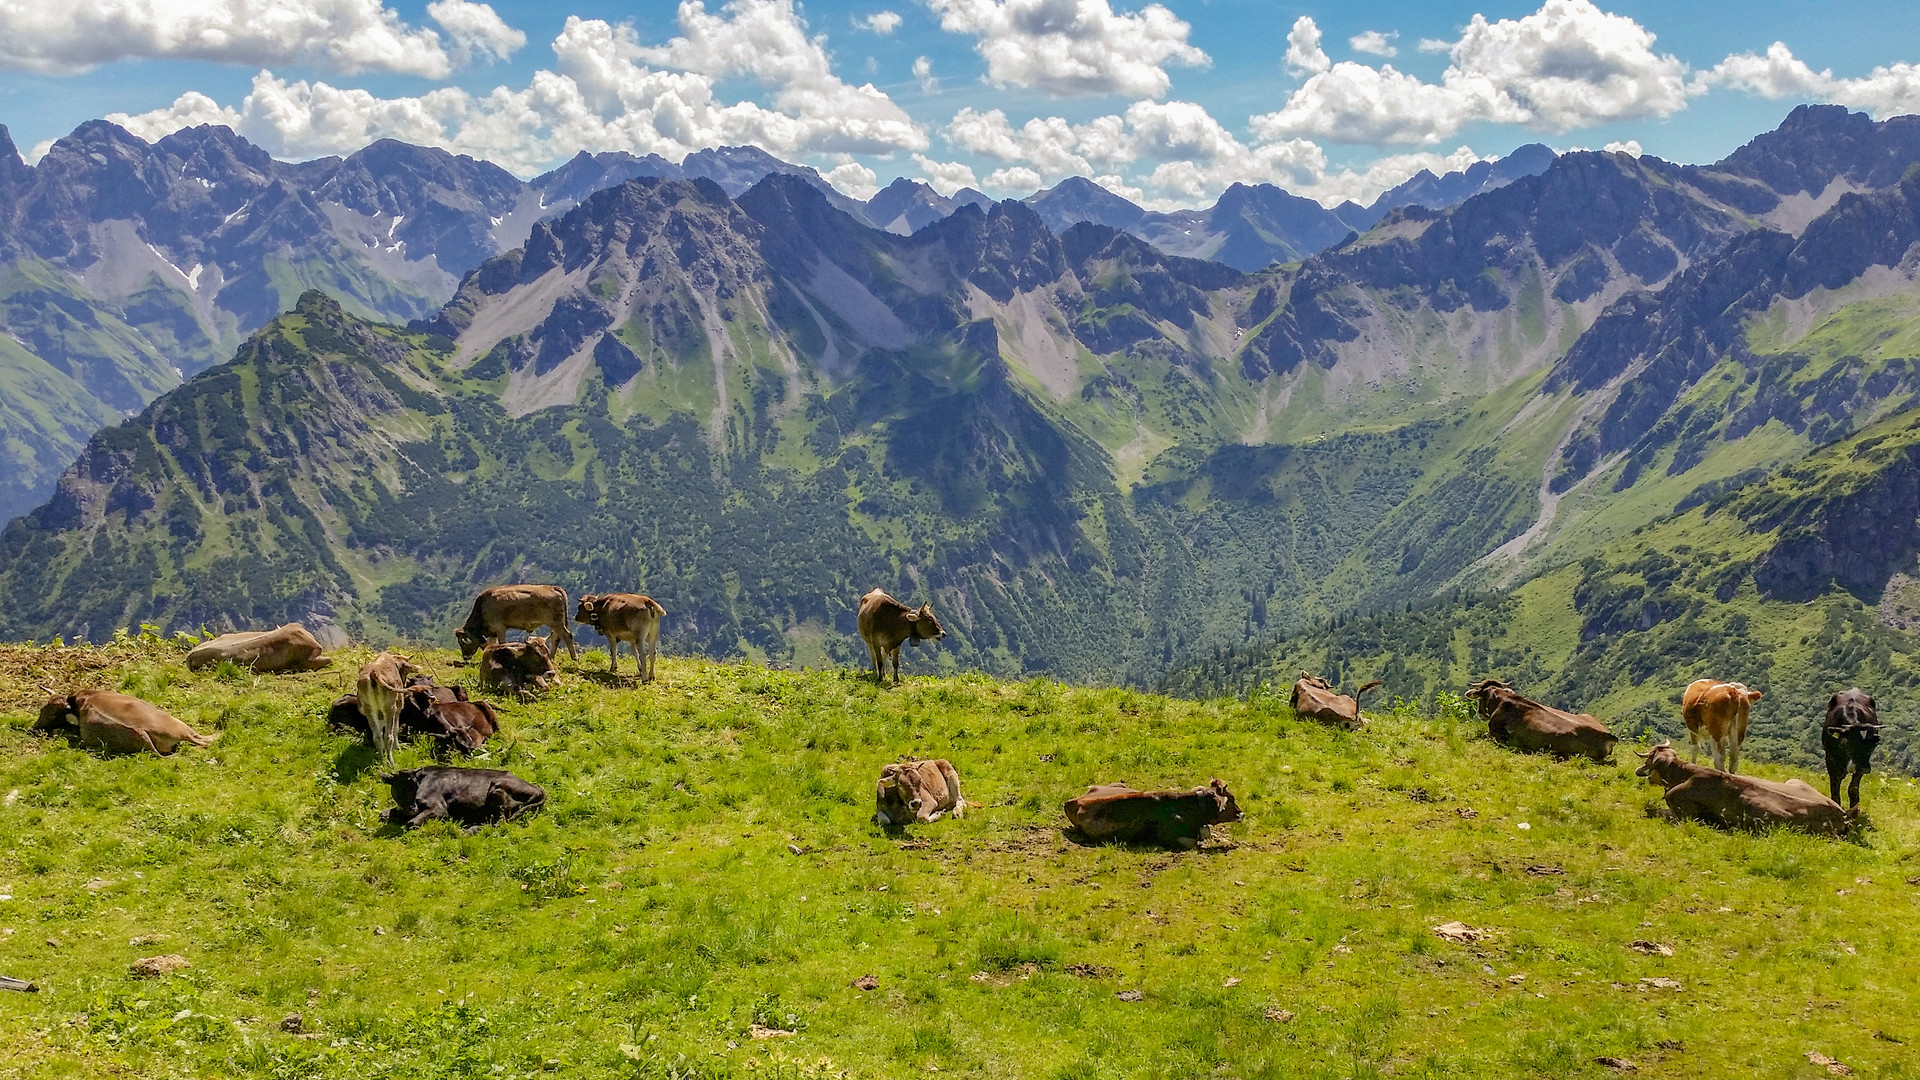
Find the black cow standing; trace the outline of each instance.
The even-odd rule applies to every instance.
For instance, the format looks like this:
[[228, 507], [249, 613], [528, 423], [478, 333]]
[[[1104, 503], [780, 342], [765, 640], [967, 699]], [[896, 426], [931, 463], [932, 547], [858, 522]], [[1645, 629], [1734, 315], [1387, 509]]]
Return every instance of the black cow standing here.
[[1875, 699], [1857, 688], [1851, 688], [1831, 696], [1822, 731], [1822, 740], [1834, 803], [1839, 803], [1842, 779], [1852, 770], [1848, 790], [1850, 815], [1858, 813], [1860, 778], [1870, 770], [1870, 761], [1881, 737]]

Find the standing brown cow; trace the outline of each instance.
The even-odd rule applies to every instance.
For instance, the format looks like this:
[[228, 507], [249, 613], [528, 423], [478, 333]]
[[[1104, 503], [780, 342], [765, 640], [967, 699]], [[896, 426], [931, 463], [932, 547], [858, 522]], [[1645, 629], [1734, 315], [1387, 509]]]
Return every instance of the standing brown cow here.
[[613, 593], [604, 595], [586, 594], [579, 599], [575, 622], [591, 626], [608, 639], [610, 671], [617, 674], [617, 652], [620, 641], [627, 641], [633, 649], [637, 670], [642, 682], [654, 680], [657, 659], [660, 623], [665, 613], [664, 608], [648, 596], [629, 593]]
[[356, 684], [357, 706], [367, 722], [373, 745], [386, 761], [391, 762], [397, 751], [401, 705], [411, 677], [419, 671], [408, 658], [391, 651], [384, 651], [360, 669]]
[[568, 596], [564, 589], [551, 585], [522, 585], [490, 587], [477, 595], [464, 626], [454, 631], [464, 659], [469, 660], [487, 643], [503, 641], [506, 630], [519, 629], [531, 634], [543, 626], [550, 628], [556, 645], [565, 645], [570, 660], [577, 659], [568, 617]]
[[939, 640], [945, 636], [944, 629], [935, 617], [930, 604], [924, 604], [917, 611], [902, 604], [877, 587], [860, 599], [857, 625], [859, 634], [868, 646], [876, 680], [884, 683], [886, 662], [891, 659], [895, 684], [900, 682], [900, 646], [909, 640], [916, 645], [923, 640]]
[[1739, 750], [1747, 734], [1751, 705], [1764, 697], [1761, 692], [1748, 689], [1743, 683], [1700, 678], [1685, 689], [1682, 704], [1683, 719], [1689, 732], [1692, 760], [1698, 762], [1701, 739], [1704, 735], [1709, 742], [1715, 768], [1731, 773], [1738, 773]]

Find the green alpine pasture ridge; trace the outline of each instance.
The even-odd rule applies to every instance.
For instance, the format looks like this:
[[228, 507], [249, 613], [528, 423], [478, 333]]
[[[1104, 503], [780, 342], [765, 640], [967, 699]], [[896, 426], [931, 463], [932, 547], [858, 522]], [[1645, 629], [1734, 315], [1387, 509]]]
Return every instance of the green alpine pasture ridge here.
[[[1606, 766], [1503, 751], [1452, 695], [1428, 710], [1399, 701], [1354, 735], [1299, 721], [1271, 695], [1198, 701], [968, 674], [883, 688], [846, 670], [803, 672], [666, 657], [656, 684], [606, 677], [604, 653], [592, 652], [539, 702], [497, 701], [504, 729], [477, 765], [509, 768], [549, 791], [544, 813], [471, 836], [439, 824], [405, 834], [378, 821], [388, 797], [365, 743], [325, 728], [324, 711], [368, 651], [344, 649], [330, 672], [260, 677], [229, 666], [191, 675], [172, 642], [127, 637], [100, 647], [0, 650], [0, 969], [43, 986], [40, 994], [0, 994], [0, 1077], [384, 1077], [522, 1080], [532, 1077], [1191, 1077], [1601, 1077], [1701, 1077], [1826, 1075], [1814, 1054], [1868, 1077], [1911, 1076], [1917, 924], [1905, 917], [1920, 868], [1920, 811], [1912, 781], [1874, 774], [1863, 795], [1870, 826], [1849, 842], [1724, 832], [1650, 817], [1659, 794], [1633, 777], [1630, 743]], [[1189, 788], [1216, 776], [1230, 784], [1247, 816], [1192, 853], [1081, 844], [1063, 831], [1062, 802], [1095, 781]], [[170, 757], [100, 757], [26, 731], [44, 684], [116, 686], [154, 701], [220, 741]], [[952, 759], [976, 808], [965, 818], [889, 835], [870, 822], [879, 767], [905, 754]], [[191, 966], [160, 978], [131, 975], [134, 960], [170, 954]], [[468, 679], [447, 652], [416, 657], [442, 683]], [[1460, 943], [1434, 931], [1456, 921], [1476, 932]]]

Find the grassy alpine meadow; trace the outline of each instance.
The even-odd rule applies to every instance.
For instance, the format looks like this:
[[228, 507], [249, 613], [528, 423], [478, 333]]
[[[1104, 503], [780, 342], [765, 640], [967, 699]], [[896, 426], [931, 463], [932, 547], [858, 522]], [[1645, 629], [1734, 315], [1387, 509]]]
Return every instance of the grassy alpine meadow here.
[[[402, 833], [377, 818], [390, 801], [370, 749], [322, 722], [369, 652], [350, 648], [324, 673], [261, 677], [230, 667], [190, 675], [177, 644], [128, 638], [98, 648], [6, 647], [0, 659], [0, 973], [40, 983], [40, 994], [0, 993], [0, 1077], [895, 1077], [1504, 1077], [1655, 1076], [1828, 1076], [1830, 1059], [1867, 1078], [1920, 1074], [1920, 812], [1911, 780], [1875, 774], [1862, 793], [1873, 824], [1850, 842], [1734, 834], [1654, 818], [1629, 745], [1605, 767], [1515, 754], [1493, 745], [1457, 699], [1385, 708], [1357, 735], [1307, 724], [1270, 696], [1197, 702], [1051, 682], [921, 677], [884, 689], [849, 671], [797, 672], [665, 657], [654, 685], [608, 677], [604, 652], [587, 653], [540, 702], [498, 701], [504, 729], [475, 765], [507, 768], [549, 791], [543, 813], [469, 836], [445, 824]], [[1065, 832], [1061, 803], [1095, 781], [1187, 787], [1225, 779], [1247, 815], [1192, 853], [1082, 844]], [[156, 702], [220, 741], [168, 757], [104, 757], [28, 731], [41, 683], [118, 687]], [[878, 769], [903, 755], [951, 758], [974, 805], [967, 816], [889, 836], [871, 822]], [[158, 978], [132, 975], [134, 960], [174, 953], [192, 966]], [[417, 654], [442, 683], [472, 681], [451, 653]], [[1456, 921], [1483, 933], [1459, 943], [1434, 931]], [[410, 745], [402, 767], [431, 760]]]

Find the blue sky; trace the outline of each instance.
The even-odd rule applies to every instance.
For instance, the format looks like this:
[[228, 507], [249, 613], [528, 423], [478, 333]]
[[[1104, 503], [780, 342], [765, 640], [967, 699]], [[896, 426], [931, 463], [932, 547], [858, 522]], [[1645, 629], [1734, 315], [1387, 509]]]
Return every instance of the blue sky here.
[[192, 123], [226, 123], [284, 159], [348, 152], [380, 136], [441, 145], [532, 175], [586, 148], [679, 156], [704, 146], [750, 142], [788, 159], [809, 162], [857, 197], [901, 175], [1012, 196], [1083, 173], [1152, 206], [1204, 205], [1230, 182], [1270, 182], [1329, 202], [1370, 197], [1424, 167], [1442, 171], [1537, 140], [1559, 149], [1609, 146], [1693, 163], [1716, 160], [1806, 101], [1833, 101], [1883, 117], [1920, 109], [1920, 4], [1783, 2], [1255, 3], [1248, 0], [875, 0], [857, 3], [738, 0], [687, 4], [441, 0], [75, 0], [0, 6], [0, 118], [29, 156], [85, 119], [110, 116], [148, 139]]

